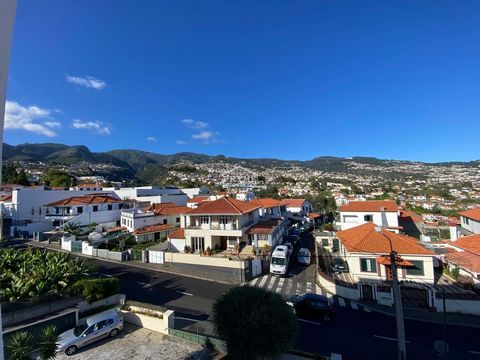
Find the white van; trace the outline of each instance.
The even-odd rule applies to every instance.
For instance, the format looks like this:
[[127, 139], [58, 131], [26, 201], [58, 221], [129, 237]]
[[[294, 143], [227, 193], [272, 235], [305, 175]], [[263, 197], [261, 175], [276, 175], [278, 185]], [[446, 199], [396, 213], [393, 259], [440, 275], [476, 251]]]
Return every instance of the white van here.
[[286, 275], [289, 261], [289, 248], [284, 245], [278, 245], [274, 250], [271, 257], [270, 268], [270, 273], [277, 275]]

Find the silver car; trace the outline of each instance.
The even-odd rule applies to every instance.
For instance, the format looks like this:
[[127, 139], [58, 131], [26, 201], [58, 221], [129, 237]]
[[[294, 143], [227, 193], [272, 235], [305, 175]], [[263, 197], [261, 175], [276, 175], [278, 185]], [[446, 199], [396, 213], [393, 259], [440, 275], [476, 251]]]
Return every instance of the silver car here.
[[90, 344], [105, 337], [116, 337], [123, 328], [123, 317], [115, 309], [111, 309], [92, 316], [86, 319], [86, 323], [69, 330], [59, 335], [59, 339], [57, 345], [57, 352], [65, 352], [66, 355], [72, 355], [76, 353], [79, 348]]
[[306, 248], [301, 248], [298, 253], [297, 256], [297, 260], [300, 264], [309, 265], [310, 265], [311, 258], [311, 254], [309, 250]]

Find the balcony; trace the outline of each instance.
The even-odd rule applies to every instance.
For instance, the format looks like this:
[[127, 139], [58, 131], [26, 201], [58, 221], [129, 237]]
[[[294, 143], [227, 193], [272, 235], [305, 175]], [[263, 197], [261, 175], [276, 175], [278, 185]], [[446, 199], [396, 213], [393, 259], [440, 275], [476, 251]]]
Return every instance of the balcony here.
[[252, 221], [242, 226], [244, 227], [239, 227], [237, 223], [236, 222], [232, 223], [220, 224], [219, 223], [195, 225], [190, 225], [186, 227], [187, 229], [204, 230], [241, 230], [245, 229], [249, 227], [255, 223], [256, 222]]

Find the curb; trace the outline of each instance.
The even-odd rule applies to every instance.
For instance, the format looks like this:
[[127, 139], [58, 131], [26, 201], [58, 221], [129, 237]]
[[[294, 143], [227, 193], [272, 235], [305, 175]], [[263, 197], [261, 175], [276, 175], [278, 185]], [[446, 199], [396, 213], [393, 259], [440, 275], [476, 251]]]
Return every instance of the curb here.
[[113, 260], [90, 256], [89, 255], [74, 253], [61, 249], [57, 249], [40, 245], [40, 244], [37, 245], [30, 242], [26, 244], [33, 247], [65, 253], [70, 255], [84, 258], [94, 260], [102, 261], [112, 263], [119, 265], [124, 265], [127, 267], [134, 267], [146, 270], [150, 270], [156, 272], [161, 272], [173, 275], [183, 276], [200, 280], [207, 281], [214, 283], [220, 283], [228, 285], [236, 286], [240, 286], [242, 284], [234, 284], [227, 282], [214, 280], [193, 275], [186, 274], [167, 270], [153, 268], [139, 264], [132, 263], [128, 262], [121, 262]]

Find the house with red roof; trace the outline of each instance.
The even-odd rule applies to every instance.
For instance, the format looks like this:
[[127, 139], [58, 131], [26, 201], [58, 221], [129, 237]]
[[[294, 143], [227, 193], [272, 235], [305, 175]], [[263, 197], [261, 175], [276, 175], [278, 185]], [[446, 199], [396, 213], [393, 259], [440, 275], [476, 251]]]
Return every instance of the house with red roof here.
[[189, 211], [185, 216], [185, 245], [190, 246], [193, 252], [202, 252], [208, 248], [232, 249], [236, 246], [251, 244], [251, 240], [246, 231], [260, 219], [259, 212], [260, 205], [258, 203], [242, 201], [225, 196], [213, 201], [206, 202], [202, 205]]
[[110, 224], [115, 225], [120, 219], [121, 211], [125, 204], [124, 201], [110, 194], [91, 194], [87, 195], [73, 196], [55, 201], [44, 205], [44, 213], [45, 219], [51, 221], [53, 227], [63, 226], [68, 222], [73, 223], [79, 226], [85, 226], [92, 223], [103, 224]]
[[340, 226], [341, 230], [346, 230], [367, 223], [371, 223], [388, 229], [398, 234], [400, 229], [398, 220], [399, 210], [395, 201], [393, 200], [381, 200], [379, 201], [353, 201], [346, 205], [340, 206], [339, 210], [340, 216]]
[[480, 234], [474, 234], [472, 235], [462, 237], [454, 241], [445, 241], [444, 243], [448, 251], [445, 256], [448, 263], [451, 269], [457, 267], [459, 268], [460, 274], [472, 278], [473, 283], [477, 286], [480, 286]]
[[472, 234], [480, 234], [480, 208], [473, 208], [475, 209], [471, 209], [463, 211], [459, 213], [460, 217], [460, 224], [462, 228], [466, 230]]
[[301, 215], [303, 215], [313, 211], [313, 207], [312, 203], [308, 200], [303, 198], [291, 198], [289, 199], [283, 199], [282, 201], [286, 206], [286, 210], [292, 214]]
[[398, 234], [382, 228], [371, 222], [368, 222], [362, 225], [345, 230], [336, 233], [339, 243], [338, 254], [347, 262], [350, 274], [355, 282], [379, 282], [390, 281], [392, 278], [390, 257], [389, 255], [392, 250], [398, 254], [399, 258], [397, 264], [399, 281], [411, 281], [429, 284], [434, 284], [434, 266], [436, 254], [422, 245], [417, 239], [407, 236]]

